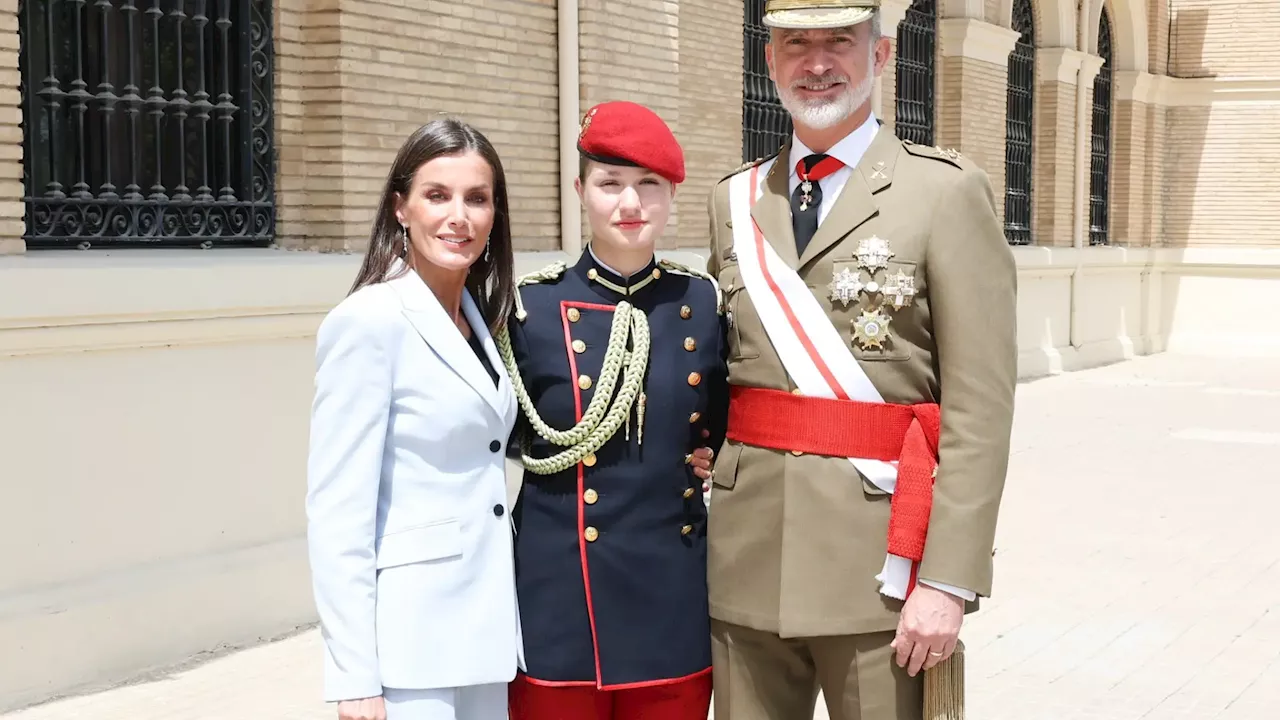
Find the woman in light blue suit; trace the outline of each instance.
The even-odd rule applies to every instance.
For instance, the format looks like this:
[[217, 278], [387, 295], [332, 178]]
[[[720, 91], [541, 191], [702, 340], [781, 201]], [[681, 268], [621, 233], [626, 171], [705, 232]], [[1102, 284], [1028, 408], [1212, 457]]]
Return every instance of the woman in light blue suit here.
[[506, 185], [500, 159], [485, 137], [462, 122], [444, 118], [418, 129], [399, 150], [387, 180], [363, 264], [350, 295], [326, 316], [319, 329], [306, 506], [313, 585], [325, 646], [324, 699], [337, 702], [341, 720], [498, 720], [506, 718], [507, 685], [523, 662], [513, 573], [512, 544], [504, 471], [505, 447], [516, 416], [516, 402], [490, 333], [504, 324], [514, 302], [513, 260]]

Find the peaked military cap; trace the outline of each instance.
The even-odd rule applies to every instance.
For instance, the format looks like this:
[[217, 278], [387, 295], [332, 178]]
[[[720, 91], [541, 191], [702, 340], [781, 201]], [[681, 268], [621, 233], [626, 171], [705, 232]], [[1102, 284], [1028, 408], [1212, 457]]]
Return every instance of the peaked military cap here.
[[880, 0], [766, 0], [763, 24], [770, 27], [786, 29], [823, 29], [852, 26], [869, 20], [880, 6]]

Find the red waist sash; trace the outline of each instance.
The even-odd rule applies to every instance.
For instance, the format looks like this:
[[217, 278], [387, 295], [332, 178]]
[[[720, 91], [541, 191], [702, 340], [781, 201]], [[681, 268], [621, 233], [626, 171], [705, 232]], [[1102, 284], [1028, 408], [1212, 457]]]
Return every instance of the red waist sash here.
[[890, 510], [888, 552], [917, 562], [922, 559], [932, 503], [933, 480], [936, 475], [940, 429], [940, 407], [934, 403], [905, 405], [802, 396], [778, 390], [731, 386], [727, 430], [727, 439], [758, 447], [836, 457], [898, 461], [898, 473]]

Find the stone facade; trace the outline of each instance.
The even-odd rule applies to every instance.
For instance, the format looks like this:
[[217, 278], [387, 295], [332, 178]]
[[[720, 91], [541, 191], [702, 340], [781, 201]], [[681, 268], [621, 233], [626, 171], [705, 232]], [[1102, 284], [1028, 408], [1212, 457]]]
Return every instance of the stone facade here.
[[[561, 134], [577, 124], [560, 118], [565, 106], [581, 112], [600, 100], [627, 99], [649, 104], [669, 122], [685, 146], [689, 174], [662, 247], [700, 248], [704, 240], [706, 191], [741, 160], [742, 3], [735, 0], [577, 0], [577, 102], [563, 103], [560, 50], [557, 0], [481, 0], [462, 4], [438, 0], [278, 0], [274, 17], [277, 244], [331, 252], [362, 250], [388, 165], [401, 142], [416, 127], [441, 113], [465, 117], [493, 139], [507, 168], [518, 249], [528, 251], [577, 247], [561, 239], [561, 193], [570, 192], [574, 168], [560, 168]], [[1088, 174], [1092, 84], [1102, 60], [1097, 57], [1097, 18], [1106, 8], [1116, 53], [1113, 62], [1110, 236], [1113, 244], [1131, 246], [1280, 245], [1280, 180], [1266, 170], [1280, 152], [1280, 132], [1273, 122], [1280, 100], [1280, 0], [1088, 0], [1085, 33], [1078, 33], [1076, 0], [1033, 0], [1037, 44], [1033, 151], [1032, 238], [1038, 246], [1070, 246], [1078, 241], [1081, 207], [1087, 211]], [[1017, 36], [1010, 28], [1014, 0], [939, 0], [935, 136], [939, 145], [960, 150], [988, 172], [998, 196], [1004, 192], [1004, 147], [1008, 58]], [[17, 1], [0, 2], [0, 253], [22, 252], [22, 140]], [[894, 130], [895, 72], [892, 60], [879, 83], [878, 116]], [[884, 30], [891, 39], [911, 0], [884, 0]]]

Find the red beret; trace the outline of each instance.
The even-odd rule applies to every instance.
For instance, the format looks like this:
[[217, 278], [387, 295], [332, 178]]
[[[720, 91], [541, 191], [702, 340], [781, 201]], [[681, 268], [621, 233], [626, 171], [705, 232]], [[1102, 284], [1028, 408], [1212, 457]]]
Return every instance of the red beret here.
[[584, 117], [578, 141], [578, 149], [586, 158], [607, 164], [642, 167], [652, 171], [676, 184], [681, 183], [685, 177], [683, 152], [667, 124], [654, 112], [645, 106], [625, 101], [601, 103], [591, 108]]

